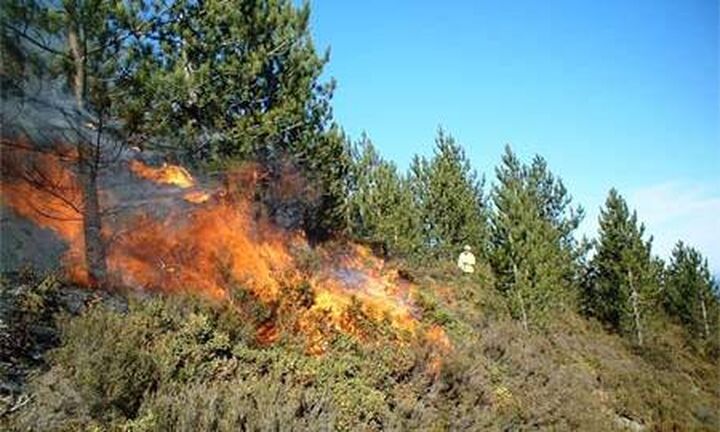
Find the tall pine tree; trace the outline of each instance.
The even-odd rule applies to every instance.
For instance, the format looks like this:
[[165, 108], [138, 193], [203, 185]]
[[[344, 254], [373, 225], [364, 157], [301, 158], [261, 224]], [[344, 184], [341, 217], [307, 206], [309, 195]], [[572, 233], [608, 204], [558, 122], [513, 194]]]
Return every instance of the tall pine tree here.
[[410, 257], [416, 254], [421, 245], [419, 211], [414, 201], [408, 180], [402, 177], [394, 164], [382, 159], [367, 136], [363, 136], [353, 149], [353, 163], [350, 180], [348, 211], [348, 225], [352, 234], [357, 237], [375, 244], [381, 245], [386, 252], [392, 255]]
[[[98, 180], [102, 170], [113, 163], [124, 140], [117, 126], [121, 122], [122, 102], [130, 97], [126, 78], [136, 65], [134, 56], [128, 55], [129, 47], [148, 37], [150, 21], [143, 23], [142, 16], [148, 12], [147, 4], [135, 1], [119, 2], [104, 0], [8, 0], [2, 4], [1, 56], [8, 66], [2, 68], [0, 82], [3, 87], [3, 135], [14, 140], [20, 135], [30, 137], [36, 147], [63, 160], [68, 158], [59, 154], [57, 142], [75, 145], [75, 153], [70, 164], [77, 176], [81, 196], [77, 199], [67, 190], [58, 191], [54, 180], [49, 180], [42, 166], [13, 167], [24, 177], [40, 175], [43, 181], [35, 183], [41, 193], [59, 194], [82, 222], [85, 260], [89, 283], [100, 284], [104, 282], [107, 270], [102, 223], [103, 212], [98, 191]], [[23, 162], [31, 164], [31, 157]]]
[[317, 54], [309, 29], [310, 13], [309, 3], [299, 6], [289, 0], [210, 0], [206, 1], [182, 0], [168, 3], [154, 2], [146, 20], [154, 23], [151, 42], [132, 44], [129, 55], [140, 59], [127, 78], [134, 93], [124, 102], [124, 114], [128, 130], [141, 146], [159, 148], [184, 162], [220, 168], [246, 161], [256, 162], [264, 171], [256, 196], [264, 203], [273, 200], [268, 192], [291, 163], [310, 184], [308, 197], [301, 201], [302, 225], [312, 240], [323, 239], [344, 228], [344, 186], [349, 164], [346, 140], [337, 125], [333, 123], [330, 102], [335, 85], [333, 81], [322, 82], [320, 76], [329, 56]]
[[483, 255], [488, 236], [487, 229], [487, 209], [482, 190], [483, 181], [478, 179], [477, 173], [473, 170], [463, 148], [452, 137], [440, 129], [435, 141], [435, 150], [432, 159], [416, 157], [412, 163], [410, 175], [415, 200], [420, 208], [424, 249], [436, 258], [453, 258], [465, 244], [471, 245]]
[[647, 338], [647, 329], [649, 320], [656, 310], [658, 286], [658, 268], [651, 256], [651, 247], [652, 239], [644, 240], [645, 225], [638, 223], [636, 212], [631, 214], [625, 201], [616, 190], [612, 188], [599, 218], [600, 231], [596, 252], [590, 264], [590, 278], [585, 290], [584, 301], [586, 310], [613, 330], [629, 335], [641, 346]]
[[544, 160], [537, 156], [530, 165], [523, 164], [508, 146], [505, 150], [501, 165], [496, 169], [497, 183], [493, 188], [492, 197], [494, 208], [491, 218], [492, 242], [491, 262], [497, 277], [499, 287], [508, 297], [513, 315], [521, 320], [526, 329], [531, 322], [541, 322], [546, 319], [553, 308], [568, 304], [572, 298], [573, 288], [577, 273], [576, 258], [581, 252], [572, 235], [583, 217], [583, 209], [571, 207], [571, 200], [561, 180], [550, 173]]

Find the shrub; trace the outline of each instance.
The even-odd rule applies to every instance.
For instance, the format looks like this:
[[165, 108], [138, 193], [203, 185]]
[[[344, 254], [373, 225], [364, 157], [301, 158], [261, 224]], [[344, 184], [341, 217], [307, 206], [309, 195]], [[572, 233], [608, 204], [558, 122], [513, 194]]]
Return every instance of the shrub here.
[[[198, 298], [157, 296], [131, 300], [125, 313], [100, 302], [78, 316], [65, 316], [62, 320], [62, 344], [49, 358], [50, 367], [34, 376], [28, 389], [32, 402], [0, 425], [11, 430], [266, 430], [614, 430], [631, 421], [657, 430], [674, 429], [714, 430], [719, 420], [713, 409], [719, 401], [716, 368], [683, 344], [683, 338], [666, 331], [641, 351], [571, 312], [558, 315], [540, 331], [525, 331], [519, 323], [509, 318], [501, 295], [472, 278], [426, 281], [418, 288], [417, 315], [422, 320], [415, 335], [383, 330], [390, 324], [370, 320], [357, 303], [346, 311], [346, 318], [359, 329], [360, 336], [344, 334], [329, 326], [320, 329], [328, 342], [323, 356], [307, 355], [305, 344], [293, 337], [298, 317], [307, 312], [309, 291], [302, 285], [285, 287], [281, 300], [268, 311], [282, 336], [266, 347], [255, 343], [255, 330], [264, 318], [252, 319], [259, 307], [252, 296], [244, 298], [245, 304], [212, 302]], [[422, 329], [441, 324], [452, 341], [452, 348], [441, 352], [424, 338]]]
[[88, 405], [90, 414], [97, 419], [116, 416], [133, 417], [139, 407], [146, 392], [151, 391], [159, 378], [157, 361], [149, 350], [154, 336], [152, 318], [146, 315], [134, 313], [123, 315], [97, 305], [81, 316], [67, 321], [63, 328], [63, 344], [54, 354], [54, 362], [61, 370], [66, 372], [81, 396]]

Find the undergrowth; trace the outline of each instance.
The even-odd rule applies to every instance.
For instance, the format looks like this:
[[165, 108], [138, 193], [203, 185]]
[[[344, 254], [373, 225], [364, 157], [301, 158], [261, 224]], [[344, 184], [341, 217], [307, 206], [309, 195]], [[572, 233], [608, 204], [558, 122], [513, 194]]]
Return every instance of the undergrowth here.
[[[452, 350], [442, 355], [439, 370], [432, 369], [438, 354], [419, 337], [400, 337], [376, 327], [364, 330], [373, 336], [364, 341], [328, 329], [329, 345], [324, 355], [308, 355], [302, 339], [293, 334], [292, 306], [276, 304], [275, 319], [284, 322], [279, 339], [269, 346], [258, 343], [254, 331], [270, 313], [244, 292], [235, 293], [234, 302], [216, 303], [190, 296], [127, 296], [127, 308], [110, 307], [108, 301], [89, 301], [74, 315], [57, 306], [64, 288], [47, 279], [38, 281], [19, 297], [26, 309], [22, 323], [50, 315], [58, 333], [59, 346], [45, 354], [43, 366], [36, 367], [24, 387], [29, 403], [1, 417], [0, 426], [9, 430], [122, 430], [127, 431], [274, 430], [622, 430], [630, 422], [650, 430], [718, 430], [718, 372], [712, 361], [683, 345], [682, 339], [670, 331], [650, 348], [638, 350], [619, 337], [607, 334], [599, 325], [568, 312], [542, 328], [527, 332], [511, 318], [502, 296], [493, 290], [488, 276], [458, 278], [442, 271], [432, 269], [411, 275], [418, 285], [416, 300], [423, 327], [442, 326], [452, 341]], [[300, 307], [308, 301], [307, 287], [300, 286], [287, 296]]]

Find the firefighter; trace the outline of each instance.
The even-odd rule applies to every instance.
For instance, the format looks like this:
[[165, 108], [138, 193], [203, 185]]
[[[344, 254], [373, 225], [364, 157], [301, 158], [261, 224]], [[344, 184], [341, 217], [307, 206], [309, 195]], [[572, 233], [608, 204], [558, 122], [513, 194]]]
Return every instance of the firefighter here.
[[475, 270], [476, 260], [475, 256], [471, 251], [472, 249], [470, 245], [465, 245], [463, 251], [458, 258], [457, 265], [463, 273], [468, 274], [473, 274]]

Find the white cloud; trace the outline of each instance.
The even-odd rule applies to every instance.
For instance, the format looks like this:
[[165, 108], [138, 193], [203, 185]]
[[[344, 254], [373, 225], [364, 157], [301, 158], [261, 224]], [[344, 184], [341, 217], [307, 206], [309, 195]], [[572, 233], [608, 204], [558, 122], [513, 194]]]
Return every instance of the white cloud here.
[[[678, 240], [697, 248], [708, 259], [711, 270], [714, 274], [720, 274], [720, 182], [709, 182], [705, 183], [684, 181], [672, 181], [654, 185], [632, 189], [627, 193], [619, 191], [626, 199], [631, 210], [637, 210], [639, 221], [646, 224], [646, 234], [653, 236], [653, 252], [665, 259], [668, 258], [673, 247]], [[588, 214], [578, 231], [580, 235], [585, 235], [591, 238], [597, 236], [599, 209], [594, 207], [588, 208]], [[603, 198], [601, 205], [605, 204]]]
[[697, 248], [708, 258], [711, 269], [716, 273], [720, 272], [720, 183], [703, 183], [680, 181], [674, 181], [636, 189], [630, 192], [627, 198], [629, 206], [637, 210], [639, 220], [645, 223], [649, 234], [654, 236], [654, 251], [662, 257], [667, 258], [675, 243], [679, 240]]

